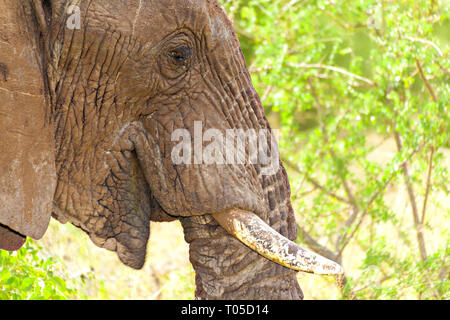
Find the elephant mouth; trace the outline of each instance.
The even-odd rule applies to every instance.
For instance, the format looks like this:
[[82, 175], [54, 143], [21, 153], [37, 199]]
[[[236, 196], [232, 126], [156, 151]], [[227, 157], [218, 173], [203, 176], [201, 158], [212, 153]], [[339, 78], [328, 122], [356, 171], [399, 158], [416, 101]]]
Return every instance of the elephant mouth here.
[[[186, 194], [183, 194], [184, 208], [179, 205], [180, 190], [172, 187], [174, 181], [166, 177], [170, 176], [169, 168], [174, 168], [170, 161], [165, 161], [162, 150], [140, 123], [132, 123], [124, 132], [122, 147], [127, 146], [128, 150], [134, 150], [129, 155], [132, 163], [130, 172], [133, 179], [127, 188], [133, 195], [129, 202], [134, 203], [133, 207], [138, 207], [137, 216], [127, 221], [127, 225], [133, 224], [135, 219], [140, 217], [137, 230], [141, 229], [146, 223], [142, 220], [161, 221], [172, 221], [181, 217], [187, 218], [190, 216], [211, 215], [219, 225], [235, 238], [252, 250], [271, 261], [291, 269], [321, 275], [339, 275], [343, 273], [342, 267], [338, 264], [309, 250], [303, 248], [279, 233], [260, 218], [261, 212], [253, 205], [242, 204], [242, 191], [239, 195], [233, 194], [221, 206], [207, 207], [205, 199], [196, 203], [192, 198], [188, 203]], [[141, 266], [144, 260], [146, 243], [148, 237], [149, 229], [137, 233], [147, 236], [138, 241], [124, 237], [118, 240], [117, 249], [125, 247], [127, 249], [117, 250], [123, 261], [135, 266]], [[188, 180], [197, 177], [196, 173], [200, 171], [204, 174], [209, 167], [203, 165], [188, 169], [185, 182], [196, 183]], [[204, 193], [197, 191], [196, 195]], [[121, 154], [125, 153], [121, 147]], [[249, 186], [244, 186], [249, 190]]]
[[[216, 211], [205, 211], [195, 215], [203, 215], [208, 214], [212, 216], [219, 225], [235, 238], [254, 251], [271, 261], [293, 270], [305, 272], [320, 275], [339, 275], [343, 274], [343, 269], [339, 264], [302, 247], [285, 237], [275, 230], [260, 218], [256, 212], [242, 209], [238, 206], [236, 206], [231, 209]], [[159, 222], [176, 220], [179, 215], [174, 215], [172, 211], [166, 211], [163, 204], [151, 190], [150, 194], [150, 220]], [[154, 186], [149, 178], [148, 170], [148, 158], [142, 157], [142, 153], [137, 149], [137, 160], [139, 164], [139, 170], [143, 172], [146, 177], [146, 181], [148, 189], [152, 190]], [[163, 169], [159, 166], [159, 170], [160, 176]], [[146, 134], [141, 136], [149, 137]]]

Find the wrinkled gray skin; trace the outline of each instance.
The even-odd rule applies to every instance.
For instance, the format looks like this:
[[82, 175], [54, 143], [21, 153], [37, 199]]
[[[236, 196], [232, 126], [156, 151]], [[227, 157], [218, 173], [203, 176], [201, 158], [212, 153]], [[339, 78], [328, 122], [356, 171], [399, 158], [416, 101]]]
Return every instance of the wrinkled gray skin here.
[[53, 201], [53, 217], [62, 222], [70, 222], [85, 231], [96, 245], [116, 252], [123, 263], [134, 268], [141, 268], [144, 264], [150, 221], [167, 221], [179, 219], [183, 225], [186, 240], [190, 245], [190, 258], [196, 273], [196, 297], [203, 299], [301, 299], [303, 295], [296, 279], [296, 272], [272, 262], [252, 251], [221, 228], [210, 214], [236, 208], [254, 212], [281, 234], [292, 240], [297, 236], [293, 212], [289, 198], [290, 189], [285, 170], [282, 166], [274, 176], [262, 176], [260, 165], [174, 165], [171, 159], [171, 150], [178, 142], [171, 142], [171, 133], [178, 128], [187, 128], [193, 136], [194, 121], [203, 121], [203, 130], [210, 128], [222, 130], [236, 128], [260, 130], [269, 127], [259, 98], [251, 82], [238, 41], [231, 24], [215, 0], [116, 1], [108, 0], [74, 1], [81, 7], [81, 30], [71, 30], [66, 27], [68, 1], [44, 1], [44, 19], [49, 29], [41, 34], [43, 66], [49, 113], [54, 126], [56, 175], [56, 189]]

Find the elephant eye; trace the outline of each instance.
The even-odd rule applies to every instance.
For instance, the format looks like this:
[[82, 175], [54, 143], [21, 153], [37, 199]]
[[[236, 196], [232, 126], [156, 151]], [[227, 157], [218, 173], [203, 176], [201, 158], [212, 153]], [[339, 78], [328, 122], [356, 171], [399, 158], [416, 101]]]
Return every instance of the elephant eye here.
[[168, 56], [178, 62], [184, 62], [192, 55], [192, 51], [189, 47], [183, 46], [174, 49], [168, 52]]

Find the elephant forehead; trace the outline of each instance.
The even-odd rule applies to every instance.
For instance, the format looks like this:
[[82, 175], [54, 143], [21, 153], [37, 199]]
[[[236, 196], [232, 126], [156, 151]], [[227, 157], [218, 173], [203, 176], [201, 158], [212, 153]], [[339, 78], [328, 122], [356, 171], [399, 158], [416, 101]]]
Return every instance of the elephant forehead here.
[[225, 13], [216, 0], [175, 0], [155, 1], [145, 0], [123, 1], [114, 1], [107, 0], [82, 5], [81, 12], [87, 12], [89, 21], [88, 25], [104, 29], [106, 24], [113, 26], [126, 34], [130, 34], [144, 42], [148, 41], [155, 44], [161, 41], [169, 34], [181, 28], [187, 28], [196, 33], [202, 33], [212, 40], [223, 40], [232, 36], [232, 26]]
[[145, 1], [147, 5], [144, 10], [144, 5], [141, 0], [141, 10], [136, 13], [135, 19], [136, 23], [134, 27], [135, 34], [141, 36], [149, 33], [159, 35], [162, 37], [176, 29], [183, 28], [188, 28], [195, 33], [200, 32], [210, 38], [210, 40], [223, 40], [232, 36], [232, 27], [226, 15], [216, 0], [211, 1], [207, 0], [170, 0], [168, 1]]

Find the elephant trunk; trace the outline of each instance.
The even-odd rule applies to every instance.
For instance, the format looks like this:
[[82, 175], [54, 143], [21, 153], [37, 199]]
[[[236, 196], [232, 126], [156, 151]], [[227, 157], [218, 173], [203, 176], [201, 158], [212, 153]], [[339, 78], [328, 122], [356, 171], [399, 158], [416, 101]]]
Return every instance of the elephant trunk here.
[[295, 271], [268, 260], [242, 243], [218, 225], [217, 221], [210, 215], [180, 218], [183, 227], [186, 241], [190, 244], [190, 260], [195, 270], [196, 292], [197, 299], [219, 299], [258, 300], [270, 299], [291, 300], [303, 299], [303, 294], [297, 280]]
[[[222, 168], [227, 174], [220, 173], [208, 175], [222, 177], [220, 181], [208, 190], [214, 190], [219, 186], [224, 186], [220, 194], [227, 194], [226, 201], [212, 211], [204, 208], [205, 215], [181, 218], [186, 240], [190, 245], [190, 260], [196, 272], [196, 297], [202, 299], [303, 299], [303, 294], [296, 277], [297, 271], [303, 271], [317, 274], [338, 275], [343, 272], [339, 265], [308, 250], [301, 248], [292, 241], [298, 236], [294, 214], [290, 199], [290, 188], [286, 172], [279, 158], [275, 135], [264, 115], [261, 100], [253, 87], [241, 53], [236, 50], [239, 54], [227, 69], [235, 70], [234, 77], [225, 83], [222, 89], [233, 107], [226, 110], [230, 115], [227, 119], [231, 128], [251, 129], [266, 133], [258, 142], [258, 161], [243, 166], [233, 165]], [[228, 178], [235, 175], [242, 170], [234, 185]], [[200, 169], [205, 176], [208, 168], [203, 166]], [[249, 160], [252, 155], [248, 152]]]

